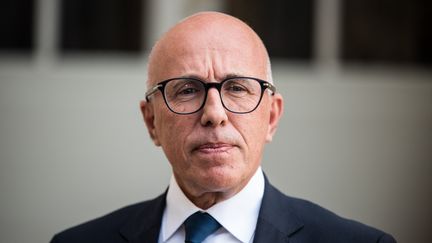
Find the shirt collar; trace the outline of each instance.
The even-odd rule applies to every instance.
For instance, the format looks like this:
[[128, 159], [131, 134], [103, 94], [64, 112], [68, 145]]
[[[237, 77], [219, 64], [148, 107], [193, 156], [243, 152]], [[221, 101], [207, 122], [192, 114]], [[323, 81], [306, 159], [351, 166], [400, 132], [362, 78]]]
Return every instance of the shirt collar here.
[[[254, 234], [262, 199], [264, 192], [264, 175], [260, 166], [246, 186], [238, 193], [232, 197], [213, 206], [206, 211], [212, 216], [229, 232], [236, 238], [242, 242], [249, 242]], [[197, 211], [204, 211], [192, 203], [184, 194], [178, 185], [173, 175], [171, 178], [166, 200], [167, 204], [163, 217], [162, 232], [163, 241], [165, 241], [175, 233], [189, 216]]]

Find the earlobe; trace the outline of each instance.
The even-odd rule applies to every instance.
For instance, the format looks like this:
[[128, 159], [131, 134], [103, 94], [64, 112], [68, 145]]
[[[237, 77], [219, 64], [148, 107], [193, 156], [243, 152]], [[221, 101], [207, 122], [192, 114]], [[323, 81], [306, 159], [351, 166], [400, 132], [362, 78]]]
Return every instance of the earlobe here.
[[152, 140], [156, 146], [160, 146], [161, 145], [157, 134], [155, 123], [154, 109], [152, 105], [144, 100], [140, 102], [140, 106], [141, 110], [147, 129]]
[[276, 93], [272, 98], [272, 103], [270, 109], [270, 113], [268, 130], [266, 138], [266, 142], [271, 142], [274, 134], [275, 134], [279, 121], [282, 116], [284, 107], [283, 101], [283, 97], [280, 94]]

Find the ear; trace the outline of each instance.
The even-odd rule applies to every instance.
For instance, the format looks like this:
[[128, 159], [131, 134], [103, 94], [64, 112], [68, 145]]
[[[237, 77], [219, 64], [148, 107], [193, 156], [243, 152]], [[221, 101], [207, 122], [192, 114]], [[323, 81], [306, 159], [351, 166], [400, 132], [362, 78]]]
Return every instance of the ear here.
[[155, 123], [154, 108], [152, 104], [144, 100], [140, 102], [140, 106], [143, 117], [150, 136], [156, 146], [160, 146], [161, 145], [156, 131]]
[[282, 117], [284, 105], [283, 101], [283, 97], [278, 92], [271, 97], [272, 98], [270, 110], [269, 124], [266, 138], [266, 142], [271, 142], [274, 134], [275, 134], [277, 126], [281, 117]]

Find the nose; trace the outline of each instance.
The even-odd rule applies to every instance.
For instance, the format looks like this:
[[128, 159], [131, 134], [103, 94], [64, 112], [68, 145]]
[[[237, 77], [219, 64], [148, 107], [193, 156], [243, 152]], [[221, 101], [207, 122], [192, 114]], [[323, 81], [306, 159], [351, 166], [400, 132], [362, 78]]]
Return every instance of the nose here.
[[223, 107], [221, 99], [218, 90], [215, 88], [210, 88], [208, 91], [206, 100], [203, 108], [203, 112], [201, 118], [201, 124], [204, 126], [210, 126], [215, 127], [221, 125], [225, 125], [226, 121], [227, 123], [228, 117], [225, 108]]

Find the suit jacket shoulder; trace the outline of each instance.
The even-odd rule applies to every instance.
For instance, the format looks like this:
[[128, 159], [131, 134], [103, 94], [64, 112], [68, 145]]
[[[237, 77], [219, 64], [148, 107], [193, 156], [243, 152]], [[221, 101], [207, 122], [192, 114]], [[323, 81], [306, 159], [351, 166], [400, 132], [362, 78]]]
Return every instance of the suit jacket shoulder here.
[[54, 236], [50, 243], [93, 243], [98, 242], [109, 243], [132, 242], [157, 242], [160, 228], [163, 211], [165, 207], [165, 194], [163, 194], [152, 200], [147, 201], [128, 206], [101, 217], [68, 229]]
[[266, 186], [255, 235], [254, 243], [263, 242], [315, 242], [330, 242], [334, 243], [343, 242], [361, 243], [374, 242], [396, 242], [391, 236], [379, 230], [355, 221], [343, 218], [311, 202], [301, 199], [290, 197], [285, 195], [272, 186], [266, 179]]

